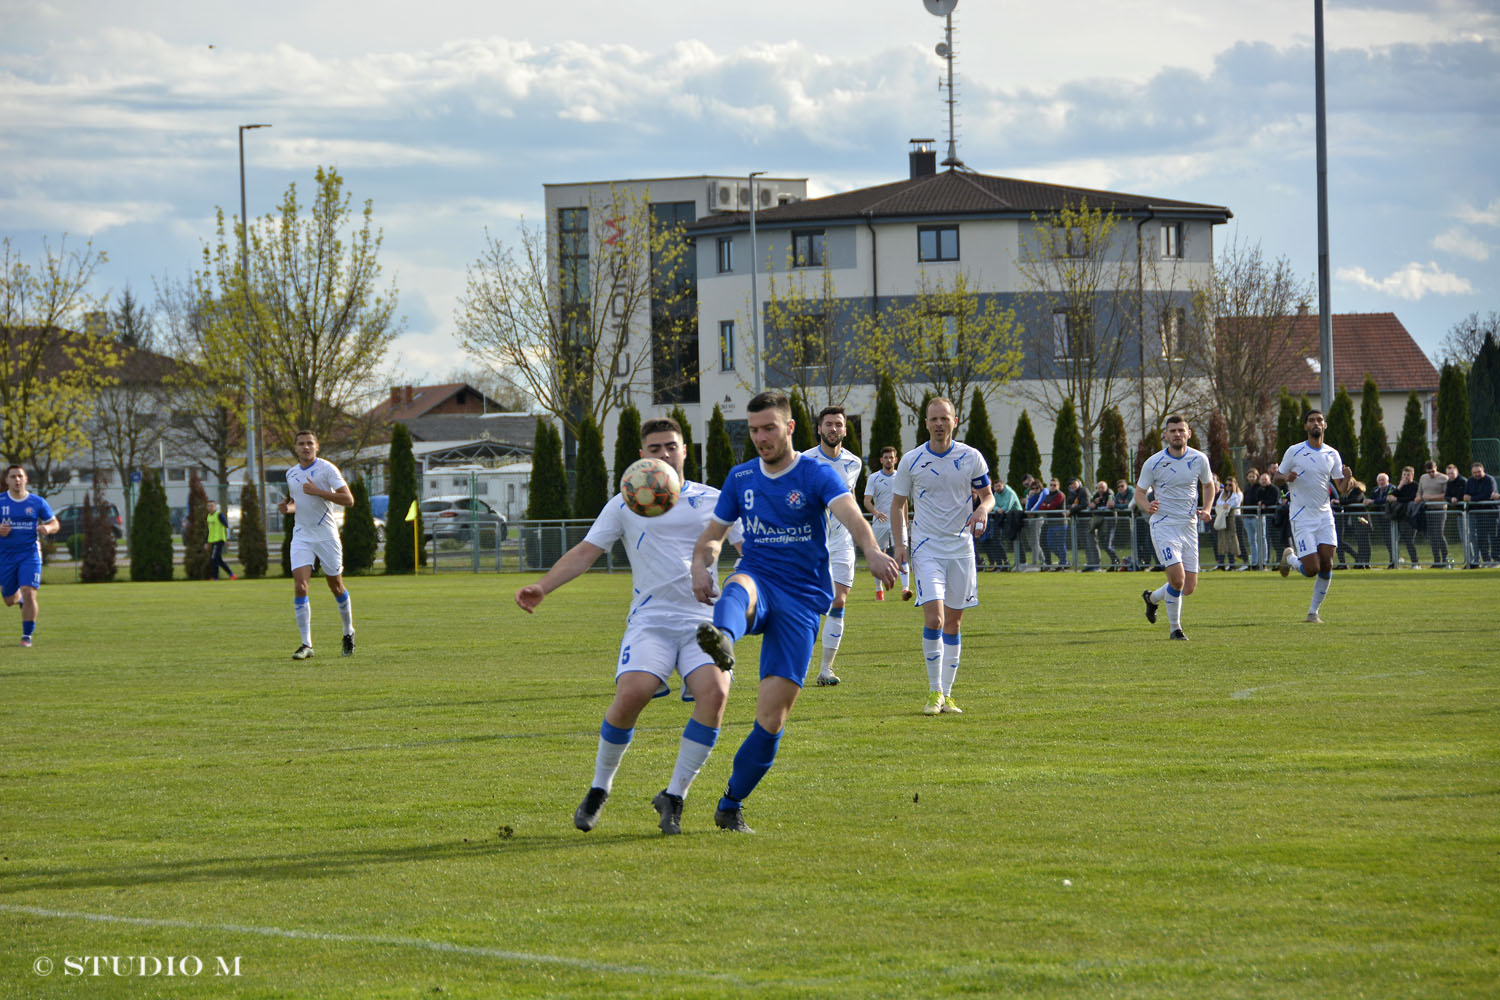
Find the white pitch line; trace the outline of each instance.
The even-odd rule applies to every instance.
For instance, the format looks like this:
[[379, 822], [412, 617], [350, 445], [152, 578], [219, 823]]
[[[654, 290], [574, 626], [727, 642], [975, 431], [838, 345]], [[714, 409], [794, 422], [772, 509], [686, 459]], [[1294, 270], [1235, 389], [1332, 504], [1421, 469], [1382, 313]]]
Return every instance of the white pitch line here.
[[6, 904], [0, 904], [0, 911], [46, 918], [83, 920], [98, 923], [234, 933], [286, 939], [401, 947], [440, 953], [495, 959], [505, 961], [563, 966], [586, 971], [639, 976], [677, 975], [692, 978], [715, 980], [744, 985], [736, 976], [692, 970], [662, 970], [636, 966], [627, 966], [562, 956], [520, 952], [481, 946], [465, 945], [417, 938], [346, 934], [246, 925], [201, 923], [177, 919], [144, 918]]
[[[1294, 680], [1242, 689], [1233, 692], [1230, 697], [1237, 700], [1247, 699], [1259, 692], [1316, 682], [1319, 678], [1303, 678]], [[1359, 681], [1397, 677], [1419, 676], [1428, 673], [1424, 670], [1417, 671], [1391, 672], [1386, 673], [1363, 675], [1352, 679]]]

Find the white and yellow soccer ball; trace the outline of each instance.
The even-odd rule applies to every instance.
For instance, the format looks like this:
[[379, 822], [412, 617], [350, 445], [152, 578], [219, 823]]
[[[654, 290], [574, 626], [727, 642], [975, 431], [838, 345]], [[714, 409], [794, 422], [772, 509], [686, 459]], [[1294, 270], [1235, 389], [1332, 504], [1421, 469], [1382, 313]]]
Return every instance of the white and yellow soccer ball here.
[[676, 470], [666, 462], [655, 458], [643, 458], [630, 465], [622, 476], [620, 484], [621, 494], [628, 508], [639, 515], [646, 517], [660, 516], [672, 508], [680, 496], [681, 482]]

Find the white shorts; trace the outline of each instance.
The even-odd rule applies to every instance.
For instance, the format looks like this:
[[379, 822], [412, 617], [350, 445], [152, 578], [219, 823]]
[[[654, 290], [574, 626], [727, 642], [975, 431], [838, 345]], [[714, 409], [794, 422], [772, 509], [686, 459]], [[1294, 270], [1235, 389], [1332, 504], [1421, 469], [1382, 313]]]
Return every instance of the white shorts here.
[[973, 544], [967, 539], [957, 539], [958, 544], [943, 544], [935, 538], [920, 540], [912, 549], [909, 555], [911, 579], [915, 605], [920, 606], [932, 600], [941, 601], [945, 607], [961, 610], [977, 605], [977, 574]]
[[655, 675], [662, 683], [662, 694], [666, 693], [666, 682], [674, 670], [684, 679], [695, 670], [706, 665], [712, 666], [713, 661], [698, 645], [696, 639], [697, 622], [687, 626], [667, 627], [659, 625], [629, 624], [622, 638], [617, 662], [616, 679], [625, 672], [638, 671]]
[[1196, 523], [1184, 525], [1162, 522], [1151, 524], [1151, 537], [1158, 561], [1165, 567], [1180, 563], [1185, 572], [1199, 573], [1199, 534]]
[[877, 544], [884, 550], [893, 547], [893, 536], [889, 519], [883, 521], [877, 518], [873, 520], [872, 525]]
[[853, 588], [855, 574], [855, 553], [853, 547], [848, 547], [830, 551], [830, 574], [832, 582]]
[[295, 570], [301, 567], [314, 565], [315, 558], [320, 564], [322, 572], [328, 576], [337, 576], [342, 574], [342, 544], [337, 536], [311, 539], [294, 532], [290, 547], [290, 567]]
[[1316, 553], [1319, 545], [1337, 546], [1337, 539], [1333, 517], [1331, 511], [1324, 514], [1305, 514], [1301, 517], [1292, 519], [1291, 526], [1294, 553], [1299, 558]]

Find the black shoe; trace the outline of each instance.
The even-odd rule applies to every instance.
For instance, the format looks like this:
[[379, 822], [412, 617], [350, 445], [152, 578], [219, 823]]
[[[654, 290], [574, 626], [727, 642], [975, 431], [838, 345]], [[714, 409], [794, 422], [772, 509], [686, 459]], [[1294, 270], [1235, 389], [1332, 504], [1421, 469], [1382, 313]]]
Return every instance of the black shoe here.
[[659, 826], [663, 834], [668, 835], [681, 834], [680, 822], [683, 805], [682, 797], [673, 795], [664, 789], [652, 799], [652, 804], [660, 816]]
[[574, 819], [575, 827], [584, 832], [590, 831], [596, 827], [603, 808], [609, 797], [609, 792], [602, 788], [592, 786], [575, 812]]
[[698, 625], [696, 632], [696, 641], [703, 652], [710, 656], [715, 664], [721, 671], [728, 672], [733, 670], [735, 663], [733, 648], [733, 640], [728, 633], [709, 622], [703, 622]]
[[1173, 630], [1169, 638], [1172, 640], [1188, 641], [1188, 638], [1181, 629]]
[[292, 659], [297, 660], [304, 660], [313, 657], [314, 651], [312, 646], [305, 644], [301, 644], [298, 648], [292, 655]]
[[1142, 592], [1142, 597], [1145, 604], [1145, 615], [1148, 622], [1152, 624], [1156, 624], [1157, 618], [1158, 604], [1152, 601], [1151, 596], [1151, 591], [1147, 590]]
[[717, 809], [714, 817], [715, 823], [722, 831], [751, 834], [755, 832], [744, 821], [741, 809], [736, 808], [731, 810]]
[[353, 656], [355, 649], [355, 644], [354, 635], [351, 633], [343, 636], [342, 643], [342, 656]]

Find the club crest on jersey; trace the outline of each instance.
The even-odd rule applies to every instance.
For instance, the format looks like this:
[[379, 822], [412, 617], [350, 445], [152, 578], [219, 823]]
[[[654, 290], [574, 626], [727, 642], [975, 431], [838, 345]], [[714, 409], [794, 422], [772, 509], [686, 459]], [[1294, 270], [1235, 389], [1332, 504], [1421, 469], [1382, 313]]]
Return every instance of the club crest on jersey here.
[[802, 508], [805, 504], [805, 498], [801, 491], [793, 490], [786, 495], [786, 502], [789, 508], [794, 510]]

